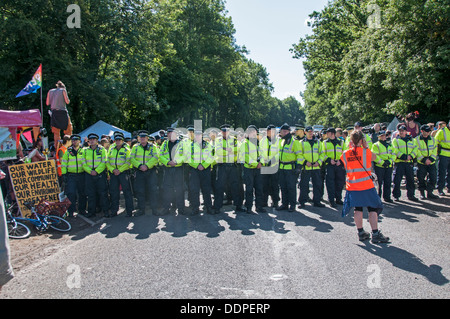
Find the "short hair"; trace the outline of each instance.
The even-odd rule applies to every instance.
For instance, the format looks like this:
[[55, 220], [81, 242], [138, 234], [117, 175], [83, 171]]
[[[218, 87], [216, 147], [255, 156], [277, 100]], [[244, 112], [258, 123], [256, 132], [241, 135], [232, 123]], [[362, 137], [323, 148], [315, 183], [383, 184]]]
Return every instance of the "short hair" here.
[[69, 135], [64, 135], [62, 141], [63, 144], [67, 144], [66, 143], [71, 140], [71, 136]]
[[62, 81], [58, 81], [56, 84], [56, 87], [61, 88], [65, 88], [65, 86], [63, 82]]

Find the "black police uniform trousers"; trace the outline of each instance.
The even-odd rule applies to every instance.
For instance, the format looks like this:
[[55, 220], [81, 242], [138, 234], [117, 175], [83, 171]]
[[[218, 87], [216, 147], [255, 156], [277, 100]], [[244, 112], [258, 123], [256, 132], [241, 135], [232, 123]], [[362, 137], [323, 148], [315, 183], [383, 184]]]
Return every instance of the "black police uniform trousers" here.
[[296, 186], [298, 175], [295, 169], [283, 169], [279, 168], [279, 183], [281, 191], [281, 195], [282, 206], [289, 208], [294, 208], [296, 204]]
[[378, 194], [381, 199], [381, 197], [385, 200], [390, 200], [391, 194], [392, 175], [393, 169], [392, 167], [386, 167], [388, 168], [382, 167], [374, 166], [376, 177], [377, 175], [378, 187]]
[[[137, 203], [140, 213], [145, 214], [146, 202], [148, 198], [150, 201], [150, 205], [154, 215], [157, 213], [158, 203], [158, 198], [157, 185], [158, 179], [155, 167], [144, 172], [138, 169], [135, 171], [134, 188], [135, 194], [137, 199]], [[128, 207], [127, 212], [128, 214]]]
[[[274, 205], [276, 206], [280, 200], [279, 176], [278, 169], [277, 172], [269, 174], [261, 174], [262, 178], [263, 188], [263, 206], [267, 206], [269, 196], [270, 196]], [[277, 169], [276, 166], [275, 169]]]
[[66, 173], [64, 178], [65, 180], [65, 186], [64, 191], [71, 203], [70, 207], [68, 208], [68, 212], [71, 217], [76, 210], [77, 212], [77, 202], [78, 204], [78, 212], [83, 214], [86, 212], [86, 208], [87, 200], [85, 190], [86, 185], [85, 184], [85, 172], [81, 173]]
[[101, 174], [97, 174], [96, 176], [92, 176], [91, 174], [85, 173], [85, 185], [88, 204], [88, 215], [91, 216], [95, 215], [96, 212], [97, 200], [103, 212], [107, 213], [109, 209], [108, 193], [106, 172], [102, 172]]
[[165, 167], [164, 172], [163, 183], [161, 191], [162, 199], [162, 208], [166, 214], [170, 208], [171, 204], [175, 204], [178, 210], [178, 213], [184, 213], [185, 204], [184, 187], [184, 171], [182, 166], [177, 167]]
[[200, 190], [203, 198], [204, 205], [208, 211], [212, 211], [212, 206], [211, 191], [212, 193], [211, 184], [211, 168], [209, 167], [201, 171], [192, 167], [189, 167], [189, 171], [190, 207], [193, 212], [198, 212], [200, 204]]
[[243, 178], [245, 186], [245, 205], [248, 210], [252, 209], [254, 197], [253, 193], [255, 193], [255, 205], [257, 210], [263, 208], [263, 188], [261, 170], [254, 168], [255, 169], [243, 167]]
[[[418, 172], [417, 170], [418, 185], [419, 191], [423, 192], [425, 189], [428, 193], [432, 193], [435, 188], [437, 179], [437, 173], [436, 164], [434, 163], [430, 165], [424, 165], [420, 163], [418, 163]], [[427, 177], [428, 174], [428, 179]]]
[[401, 197], [401, 192], [400, 187], [403, 176], [407, 177], [406, 178], [407, 197], [410, 198], [414, 197], [415, 193], [413, 165], [413, 163], [400, 162], [395, 164], [393, 175], [394, 184], [393, 195], [396, 199], [397, 198]]
[[237, 164], [231, 163], [223, 163], [217, 165], [216, 178], [215, 188], [214, 203], [214, 209], [216, 210], [220, 209], [223, 205], [224, 192], [227, 184], [231, 189], [233, 204], [238, 207], [242, 206], [243, 199], [240, 194], [241, 185], [239, 185], [239, 173], [238, 169]]
[[337, 165], [327, 164], [325, 169], [326, 171], [325, 182], [328, 195], [328, 199], [330, 203], [337, 201], [342, 201], [342, 191], [345, 184], [345, 180], [346, 172], [344, 167], [342, 164], [338, 166]]
[[301, 173], [300, 184], [300, 188], [299, 203], [304, 204], [307, 202], [309, 193], [309, 186], [310, 180], [312, 180], [313, 188], [313, 203], [319, 203], [321, 199], [322, 195], [321, 189], [322, 179], [321, 174], [321, 170], [319, 169], [310, 170], [302, 169]]
[[444, 187], [447, 186], [450, 190], [450, 157], [439, 155], [438, 174], [437, 183], [439, 192], [443, 191]]
[[131, 188], [129, 175], [127, 171], [125, 171], [116, 176], [113, 172], [110, 175], [110, 179], [109, 186], [111, 202], [111, 210], [112, 214], [117, 214], [119, 209], [120, 191], [120, 186], [122, 189], [125, 200], [125, 206], [127, 215], [131, 215], [134, 208], [133, 201], [133, 197]]

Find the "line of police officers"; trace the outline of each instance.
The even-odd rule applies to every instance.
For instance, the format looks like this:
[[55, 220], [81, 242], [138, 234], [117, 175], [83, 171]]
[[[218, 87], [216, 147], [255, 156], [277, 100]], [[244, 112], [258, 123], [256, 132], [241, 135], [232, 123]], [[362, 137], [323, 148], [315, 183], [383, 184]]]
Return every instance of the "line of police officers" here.
[[[309, 200], [317, 207], [325, 207], [321, 202], [326, 186], [330, 207], [342, 205], [342, 193], [345, 183], [345, 170], [340, 158], [343, 152], [351, 146], [349, 141], [336, 137], [336, 130], [330, 127], [326, 132], [326, 138], [318, 138], [311, 127], [296, 126], [296, 134], [291, 134], [291, 128], [287, 123], [281, 126], [278, 134], [275, 125], [268, 125], [265, 136], [259, 135], [256, 126], [251, 125], [247, 128], [245, 137], [241, 141], [231, 134], [230, 125], [221, 125], [221, 134], [212, 130], [207, 142], [203, 137], [203, 132], [188, 126], [189, 137], [181, 139], [175, 129], [167, 128], [167, 137], [161, 145], [154, 144], [146, 131], [138, 132], [139, 142], [131, 148], [125, 143], [123, 134], [119, 132], [114, 133], [114, 142], [108, 151], [99, 144], [97, 134], [89, 134], [87, 147], [82, 148], [80, 135], [71, 135], [72, 144], [60, 159], [65, 192], [72, 203], [69, 212], [70, 217], [78, 209], [79, 213], [91, 216], [101, 209], [106, 217], [116, 216], [119, 209], [120, 190], [124, 194], [126, 216], [145, 214], [147, 200], [154, 215], [167, 215], [171, 208], [176, 208], [179, 214], [198, 214], [200, 210], [200, 191], [203, 196], [204, 212], [211, 214], [221, 213], [225, 192], [231, 196], [237, 212], [253, 213], [254, 204], [258, 213], [265, 213], [269, 196], [276, 210], [295, 211], [297, 201], [302, 209]], [[423, 200], [427, 191], [427, 199], [439, 198], [432, 193], [436, 183], [436, 164], [439, 138], [441, 142], [440, 154], [448, 175], [450, 159], [450, 130], [434, 138], [430, 136], [430, 128], [426, 125], [421, 127], [422, 134], [414, 140], [408, 135], [404, 126], [398, 128], [399, 135], [389, 144], [386, 140], [386, 132], [380, 131], [377, 142], [372, 144], [370, 136], [366, 134], [368, 145], [377, 156], [375, 171], [378, 178], [378, 194], [387, 202], [391, 202], [391, 184], [393, 175], [394, 187], [392, 194], [397, 200], [400, 196], [400, 183], [406, 175], [407, 197], [416, 202], [414, 181], [413, 160], [417, 160], [419, 188]], [[189, 207], [185, 207], [185, 184], [188, 190]], [[362, 130], [362, 123], [356, 122], [354, 130]], [[298, 200], [295, 195], [298, 182], [300, 190]], [[137, 210], [134, 210], [133, 197], [137, 198]], [[313, 198], [309, 197], [311, 181], [313, 188]], [[438, 192], [443, 195], [443, 185]]]

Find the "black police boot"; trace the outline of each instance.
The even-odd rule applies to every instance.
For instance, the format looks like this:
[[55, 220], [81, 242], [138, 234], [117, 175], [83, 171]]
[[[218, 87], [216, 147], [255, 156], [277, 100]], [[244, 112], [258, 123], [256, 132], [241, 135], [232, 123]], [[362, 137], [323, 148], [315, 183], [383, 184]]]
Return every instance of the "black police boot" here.
[[430, 199], [439, 199], [440, 197], [433, 194], [432, 192], [428, 192], [427, 194], [427, 198]]
[[243, 206], [236, 206], [235, 211], [238, 212], [247, 212], [247, 209]]

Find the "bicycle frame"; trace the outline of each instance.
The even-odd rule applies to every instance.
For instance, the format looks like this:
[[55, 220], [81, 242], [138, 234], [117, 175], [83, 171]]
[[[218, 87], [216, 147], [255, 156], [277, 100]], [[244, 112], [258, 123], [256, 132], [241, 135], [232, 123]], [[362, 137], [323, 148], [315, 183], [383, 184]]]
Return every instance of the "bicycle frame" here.
[[10, 216], [15, 220], [20, 221], [24, 221], [29, 222], [35, 226], [39, 231], [44, 231], [48, 229], [49, 225], [46, 219], [46, 216], [41, 215], [37, 213], [34, 207], [31, 208], [32, 216], [33, 216], [37, 217], [35, 218], [18, 217], [14, 217]]

